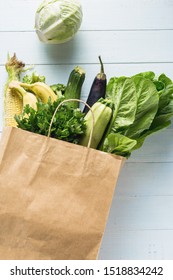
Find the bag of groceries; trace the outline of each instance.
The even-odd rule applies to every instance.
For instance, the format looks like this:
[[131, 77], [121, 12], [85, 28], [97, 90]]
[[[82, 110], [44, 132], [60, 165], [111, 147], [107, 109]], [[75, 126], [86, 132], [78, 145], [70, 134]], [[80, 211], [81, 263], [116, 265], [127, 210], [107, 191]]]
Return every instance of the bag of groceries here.
[[88, 260], [97, 258], [108, 216], [115, 187], [122, 165], [133, 151], [141, 147], [148, 136], [170, 125], [173, 114], [173, 81], [164, 74], [156, 78], [154, 72], [150, 71], [136, 74], [131, 77], [112, 77], [106, 86], [106, 78], [101, 60], [101, 70], [94, 80], [86, 103], [83, 112], [79, 107], [81, 89], [85, 76], [85, 71], [79, 67], [75, 67], [70, 74], [67, 85], [57, 84], [50, 86], [45, 83], [45, 78], [34, 73], [30, 76], [26, 75], [21, 81], [19, 75], [23, 70], [24, 64], [13, 55], [6, 64], [6, 69], [8, 73], [8, 81], [5, 88], [4, 103], [4, 128], [0, 146], [0, 259], [56, 259], [75, 259]]
[[12, 127], [6, 127], [3, 132], [0, 144], [0, 259], [26, 260], [27, 259], [45, 259], [49, 260], [80, 259], [85, 260], [96, 259], [98, 254], [107, 219], [115, 187], [124, 158], [78, 145], [40, 135]]

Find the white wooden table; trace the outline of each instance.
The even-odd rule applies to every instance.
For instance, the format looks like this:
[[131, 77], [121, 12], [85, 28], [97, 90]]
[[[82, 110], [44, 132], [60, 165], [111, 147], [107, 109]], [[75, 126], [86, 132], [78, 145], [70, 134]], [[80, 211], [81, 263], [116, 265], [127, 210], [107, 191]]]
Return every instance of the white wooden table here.
[[[113, 76], [130, 75], [143, 71], [152, 70], [158, 75], [164, 73], [173, 79], [173, 0], [106, 0], [81, 0], [83, 7], [83, 21], [80, 30], [72, 41], [62, 45], [43, 45], [38, 39], [34, 30], [34, 18], [36, 9], [41, 1], [37, 0], [0, 0], [0, 89], [2, 93], [3, 89], [7, 76], [4, 66], [8, 52], [12, 55], [15, 51], [18, 58], [22, 60], [28, 65], [33, 64], [39, 73], [46, 76], [48, 84], [59, 82], [66, 83], [70, 71], [78, 64], [86, 70], [86, 79], [83, 87], [82, 98], [86, 99], [92, 82], [99, 69], [98, 55], [102, 55], [108, 79]], [[98, 259], [173, 259], [173, 125], [167, 129], [148, 138], [142, 148], [134, 153], [126, 163], [121, 173], [115, 193], [100, 252]], [[0, 130], [2, 130], [2, 95], [1, 93], [1, 107]]]

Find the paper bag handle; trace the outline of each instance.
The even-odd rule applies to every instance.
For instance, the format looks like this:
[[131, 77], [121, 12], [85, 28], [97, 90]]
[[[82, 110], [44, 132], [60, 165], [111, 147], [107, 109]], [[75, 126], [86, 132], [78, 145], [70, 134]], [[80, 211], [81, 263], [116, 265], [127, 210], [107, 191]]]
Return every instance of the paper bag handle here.
[[58, 110], [61, 106], [63, 104], [67, 102], [75, 101], [78, 102], [82, 103], [88, 107], [91, 112], [92, 116], [92, 127], [88, 143], [87, 147], [90, 148], [91, 144], [92, 136], [93, 136], [94, 122], [94, 116], [93, 112], [91, 108], [85, 101], [78, 99], [66, 99], [68, 100], [64, 100], [60, 103], [59, 104], [55, 110], [53, 116], [52, 116], [48, 132], [47, 136], [50, 137], [51, 129], [54, 118]]

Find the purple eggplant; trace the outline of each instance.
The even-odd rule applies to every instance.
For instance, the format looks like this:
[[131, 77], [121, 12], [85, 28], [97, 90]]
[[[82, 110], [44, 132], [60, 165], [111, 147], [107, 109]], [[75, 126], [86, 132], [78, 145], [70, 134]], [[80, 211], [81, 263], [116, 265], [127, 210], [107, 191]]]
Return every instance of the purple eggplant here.
[[[100, 55], [99, 57], [99, 62], [100, 60], [101, 68], [100, 73], [98, 73], [93, 82], [89, 93], [88, 98], [86, 102], [91, 108], [94, 103], [95, 103], [101, 98], [105, 98], [106, 89], [107, 81], [106, 74], [104, 72], [104, 67]], [[84, 113], [86, 114], [88, 112], [89, 108], [86, 106], [85, 105], [83, 112]]]

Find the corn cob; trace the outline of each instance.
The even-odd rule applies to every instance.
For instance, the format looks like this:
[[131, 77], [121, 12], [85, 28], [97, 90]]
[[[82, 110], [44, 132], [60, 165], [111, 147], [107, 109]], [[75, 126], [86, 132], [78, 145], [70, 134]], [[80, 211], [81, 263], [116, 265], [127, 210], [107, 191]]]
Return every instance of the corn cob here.
[[20, 87], [21, 86], [27, 90], [31, 91], [35, 94], [37, 98], [42, 99], [40, 100], [44, 103], [47, 103], [49, 99], [50, 98], [53, 103], [58, 98], [56, 94], [53, 91], [46, 83], [42, 82], [36, 82], [32, 84], [22, 83], [20, 83]]
[[16, 56], [16, 54], [14, 54], [13, 57], [9, 57], [8, 55], [8, 60], [6, 64], [5, 63], [6, 70], [8, 73], [8, 79], [4, 89], [4, 100], [3, 121], [3, 125], [6, 126], [16, 126], [17, 124], [14, 118], [14, 116], [20, 114], [22, 111], [22, 98], [17, 95], [13, 93], [12, 92], [9, 87], [9, 83], [13, 80], [19, 80], [20, 76], [20, 74], [25, 66], [25, 64], [17, 59]]
[[7, 126], [12, 126], [16, 127], [17, 125], [16, 120], [15, 122], [14, 116], [17, 115], [21, 114], [22, 110], [22, 99], [17, 95], [13, 93], [12, 92], [10, 89], [7, 89], [4, 102], [4, 125]]

